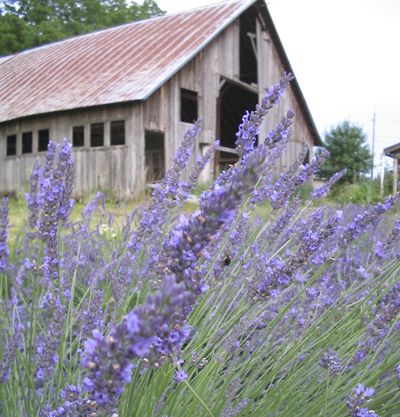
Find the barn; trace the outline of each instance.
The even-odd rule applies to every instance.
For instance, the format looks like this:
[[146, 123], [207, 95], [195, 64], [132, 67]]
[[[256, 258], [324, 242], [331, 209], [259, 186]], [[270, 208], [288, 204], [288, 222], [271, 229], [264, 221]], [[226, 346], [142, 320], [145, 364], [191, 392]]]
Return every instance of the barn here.
[[[127, 198], [141, 192], [149, 182], [156, 181], [162, 177], [186, 131], [197, 118], [202, 118], [203, 129], [193, 153], [193, 159], [205, 152], [218, 137], [221, 145], [203, 174], [202, 181], [208, 181], [227, 164], [235, 160], [234, 144], [237, 127], [245, 110], [254, 108], [267, 87], [277, 82], [284, 72], [293, 72], [264, 0], [235, 0], [217, 3], [213, 5], [128, 24], [65, 40], [0, 58], [0, 193], [21, 193], [26, 190], [34, 160], [43, 158], [49, 139], [60, 141], [67, 137], [72, 143], [76, 167], [75, 196], [87, 194], [99, 189], [112, 191], [120, 198]], [[293, 107], [297, 114], [294, 130], [287, 152], [278, 163], [277, 170], [285, 169], [296, 157], [303, 143], [307, 144], [311, 155], [313, 146], [320, 144], [320, 137], [298, 83], [295, 79], [285, 96], [263, 127], [263, 133], [277, 124], [283, 111]]]

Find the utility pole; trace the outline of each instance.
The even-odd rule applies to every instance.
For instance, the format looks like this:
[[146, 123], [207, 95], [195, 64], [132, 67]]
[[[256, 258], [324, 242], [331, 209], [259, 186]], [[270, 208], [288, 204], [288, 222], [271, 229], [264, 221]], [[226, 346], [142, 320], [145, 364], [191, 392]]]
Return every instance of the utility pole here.
[[375, 154], [374, 150], [375, 146], [375, 132], [376, 116], [376, 112], [374, 112], [372, 121], [373, 125], [372, 136], [372, 157], [371, 176], [371, 180], [373, 180], [374, 164], [374, 158]]

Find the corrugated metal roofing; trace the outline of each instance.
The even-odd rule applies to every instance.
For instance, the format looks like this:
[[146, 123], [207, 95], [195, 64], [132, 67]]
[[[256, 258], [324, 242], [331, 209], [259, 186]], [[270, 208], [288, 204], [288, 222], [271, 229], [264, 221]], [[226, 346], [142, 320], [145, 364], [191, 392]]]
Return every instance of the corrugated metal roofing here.
[[132, 23], [69, 39], [33, 49], [0, 59], [0, 122], [32, 115], [85, 107], [145, 99], [191, 59], [256, 0], [233, 0], [184, 12]]

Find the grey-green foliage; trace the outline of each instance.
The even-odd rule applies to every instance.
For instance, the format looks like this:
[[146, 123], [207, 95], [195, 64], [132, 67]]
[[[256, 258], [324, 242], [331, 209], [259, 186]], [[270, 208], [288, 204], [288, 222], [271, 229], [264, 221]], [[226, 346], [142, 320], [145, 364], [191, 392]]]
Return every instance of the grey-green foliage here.
[[2, 0], [0, 4], [0, 56], [7, 55], [23, 50], [69, 37], [91, 32], [97, 30], [151, 17], [164, 14], [154, 0], [146, 0], [141, 4], [125, 0], [51, 0]]
[[319, 173], [320, 177], [326, 179], [335, 173], [347, 167], [347, 172], [342, 178], [342, 182], [353, 183], [361, 178], [362, 174], [368, 173], [372, 165], [372, 156], [367, 144], [367, 139], [366, 135], [361, 128], [348, 121], [345, 121], [332, 128], [330, 131], [325, 133], [324, 146], [330, 153], [330, 157], [322, 166]]

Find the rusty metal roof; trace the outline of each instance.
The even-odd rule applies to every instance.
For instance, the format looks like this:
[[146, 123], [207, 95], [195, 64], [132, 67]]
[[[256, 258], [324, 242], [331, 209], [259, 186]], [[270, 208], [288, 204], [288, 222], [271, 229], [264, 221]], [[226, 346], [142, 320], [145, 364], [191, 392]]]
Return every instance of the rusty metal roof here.
[[213, 5], [120, 26], [72, 38], [29, 50], [7, 57], [0, 58], [0, 122], [11, 120], [27, 116], [86, 107], [100, 105], [145, 99], [170, 78], [256, 0], [235, 0], [217, 3]]

